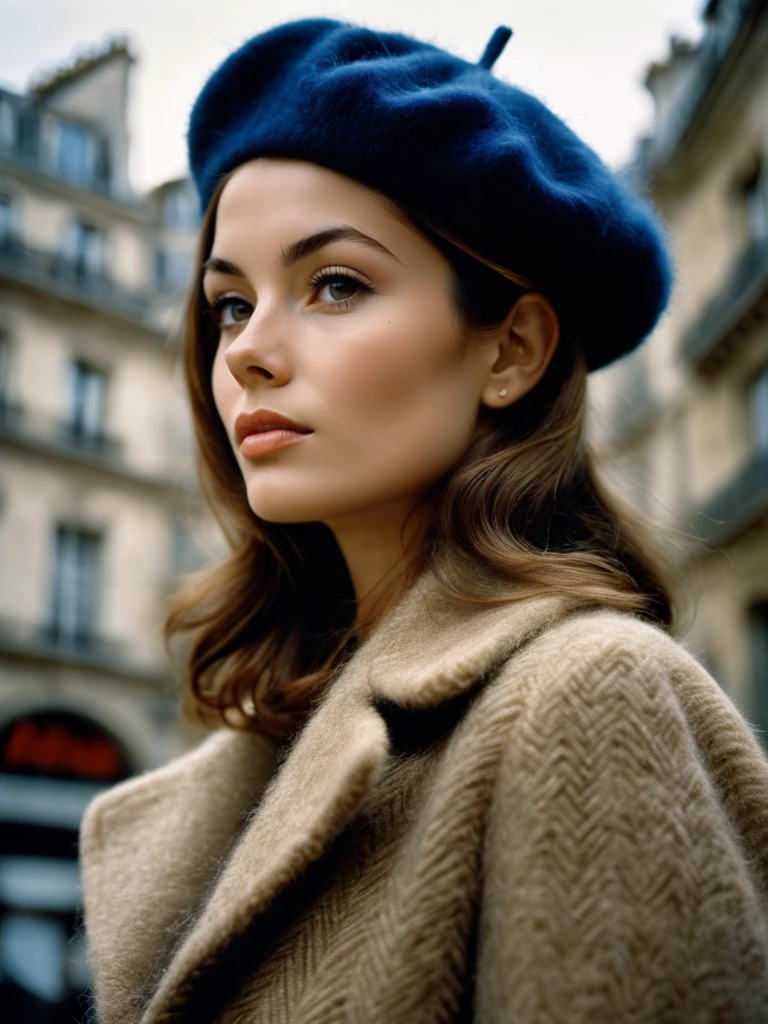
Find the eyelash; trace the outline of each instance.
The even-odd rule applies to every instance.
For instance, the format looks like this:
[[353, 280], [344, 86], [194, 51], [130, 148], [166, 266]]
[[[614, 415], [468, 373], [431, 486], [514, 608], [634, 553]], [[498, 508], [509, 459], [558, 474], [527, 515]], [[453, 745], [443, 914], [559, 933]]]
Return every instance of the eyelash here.
[[[307, 283], [307, 287], [317, 290], [327, 283], [352, 282], [358, 288], [358, 293], [351, 298], [321, 303], [330, 312], [344, 312], [356, 304], [359, 293], [369, 293], [374, 290], [356, 273], [346, 268], [336, 267], [329, 267], [321, 270], [312, 276]], [[230, 294], [224, 294], [213, 299], [206, 307], [204, 311], [206, 316], [218, 330], [223, 330], [235, 324], [222, 324], [222, 317], [225, 310], [236, 305], [251, 305], [247, 301], [239, 296]]]
[[[372, 289], [359, 274], [348, 269], [340, 267], [329, 267], [321, 270], [311, 277], [308, 282], [309, 287], [316, 289], [327, 283], [338, 282], [352, 282], [358, 287], [358, 293], [370, 293]], [[356, 296], [349, 299], [338, 300], [331, 303], [324, 303], [328, 308], [337, 311], [344, 311], [356, 303]]]

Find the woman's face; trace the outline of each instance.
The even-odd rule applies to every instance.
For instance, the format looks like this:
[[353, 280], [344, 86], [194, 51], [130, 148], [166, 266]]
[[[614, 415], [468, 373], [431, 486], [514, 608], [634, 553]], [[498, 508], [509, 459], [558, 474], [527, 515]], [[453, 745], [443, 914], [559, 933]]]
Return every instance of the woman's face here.
[[[439, 251], [392, 212], [384, 198], [345, 177], [311, 163], [261, 157], [237, 168], [223, 189], [218, 206], [213, 243], [204, 276], [204, 293], [220, 332], [212, 373], [214, 400], [243, 475], [251, 508], [262, 519], [274, 522], [341, 522], [392, 506], [411, 507], [464, 454], [473, 433], [494, 352], [479, 343], [462, 344], [451, 295], [451, 269]], [[287, 431], [279, 418], [291, 420], [302, 432]]]

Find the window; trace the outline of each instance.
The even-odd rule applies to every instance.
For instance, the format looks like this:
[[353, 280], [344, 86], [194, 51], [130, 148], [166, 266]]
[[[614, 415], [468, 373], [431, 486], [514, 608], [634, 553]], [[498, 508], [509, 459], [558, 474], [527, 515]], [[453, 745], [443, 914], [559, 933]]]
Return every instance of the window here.
[[0, 431], [14, 428], [19, 426], [22, 414], [22, 410], [18, 403], [11, 398], [10, 388], [11, 366], [11, 340], [0, 327]]
[[197, 198], [190, 182], [185, 181], [172, 186], [163, 199], [161, 220], [164, 227], [179, 228], [190, 230], [196, 230], [200, 221]]
[[0, 247], [14, 235], [15, 219], [15, 210], [10, 196], [4, 194], [0, 194]]
[[155, 252], [155, 286], [159, 291], [172, 293], [183, 291], [187, 286], [190, 280], [192, 272], [192, 260], [188, 254], [171, 252], [158, 248]]
[[62, 177], [71, 182], [88, 185], [92, 182], [94, 149], [92, 136], [88, 130], [81, 126], [70, 122], [63, 121], [58, 124], [58, 142], [56, 158], [56, 172]]
[[67, 526], [59, 526], [55, 534], [50, 626], [50, 632], [52, 639], [70, 646], [85, 648], [92, 646], [96, 637], [99, 581], [102, 544], [102, 538], [98, 534]]
[[0, 401], [7, 392], [9, 375], [10, 351], [10, 343], [6, 334], [0, 328]]
[[68, 399], [67, 422], [70, 434], [70, 439], [79, 444], [100, 443], [103, 437], [104, 415], [104, 405], [106, 386], [106, 374], [83, 361], [77, 360], [69, 364], [67, 387]]
[[164, 249], [156, 249], [154, 255], [154, 268], [155, 286], [160, 291], [167, 291], [168, 267], [168, 255]]
[[111, 156], [109, 142], [107, 138], [103, 137], [98, 140], [96, 151], [94, 178], [95, 184], [105, 187], [109, 185], [112, 175]]
[[18, 142], [19, 150], [26, 156], [34, 158], [38, 155], [40, 134], [40, 123], [37, 111], [32, 108], [21, 108], [19, 113], [18, 130]]
[[3, 977], [7, 977], [13, 986], [45, 1003], [58, 1003], [65, 997], [66, 932], [60, 921], [46, 915], [11, 911], [0, 920], [0, 961]]
[[768, 747], [768, 601], [753, 607], [751, 617], [751, 625], [753, 684], [752, 710], [751, 719], [758, 731], [764, 744]]
[[768, 241], [768, 170], [765, 159], [758, 155], [751, 169], [742, 180], [741, 186], [746, 207], [750, 236], [753, 242], [762, 243]]
[[13, 104], [10, 100], [5, 97], [0, 96], [0, 147], [9, 149], [14, 147], [16, 140], [16, 116]]
[[750, 395], [750, 405], [753, 435], [756, 451], [760, 454], [768, 455], [768, 366], [766, 366], [753, 382]]
[[71, 222], [64, 239], [64, 255], [69, 262], [77, 278], [82, 279], [103, 275], [105, 270], [105, 264], [106, 242], [104, 234], [98, 228], [79, 220]]
[[2, 420], [3, 407], [7, 401], [10, 371], [10, 342], [6, 334], [0, 328], [0, 420]]

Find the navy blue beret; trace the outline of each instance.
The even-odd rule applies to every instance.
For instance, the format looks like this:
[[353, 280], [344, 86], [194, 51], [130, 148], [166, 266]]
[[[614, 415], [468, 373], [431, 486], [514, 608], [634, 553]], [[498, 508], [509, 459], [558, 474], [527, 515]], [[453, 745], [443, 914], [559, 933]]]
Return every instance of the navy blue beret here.
[[671, 263], [662, 230], [650, 205], [624, 187], [598, 156], [537, 98], [492, 76], [491, 67], [511, 32], [497, 28], [480, 61], [474, 65], [429, 44], [398, 34], [380, 32], [328, 19], [309, 19], [286, 23], [249, 40], [225, 60], [204, 85], [191, 113], [188, 136], [190, 167], [204, 209], [222, 176], [243, 162], [265, 154], [312, 161], [367, 184], [428, 219], [488, 259], [528, 278], [553, 302], [562, 320], [578, 334], [591, 370], [633, 349], [651, 330], [667, 304], [672, 281]]

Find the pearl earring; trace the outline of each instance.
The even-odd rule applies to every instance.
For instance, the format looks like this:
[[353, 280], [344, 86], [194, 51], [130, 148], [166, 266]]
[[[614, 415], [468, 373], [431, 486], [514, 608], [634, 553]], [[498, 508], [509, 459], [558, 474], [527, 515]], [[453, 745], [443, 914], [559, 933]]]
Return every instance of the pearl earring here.
[[500, 388], [498, 393], [501, 398], [505, 397], [508, 391], [504, 388]]

